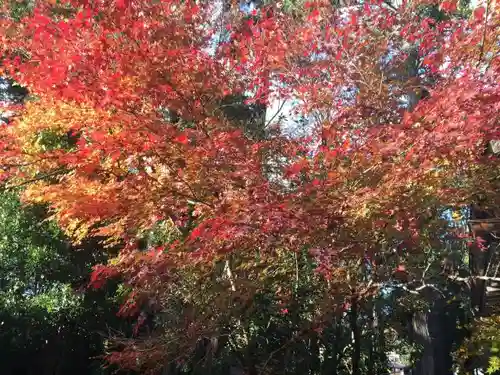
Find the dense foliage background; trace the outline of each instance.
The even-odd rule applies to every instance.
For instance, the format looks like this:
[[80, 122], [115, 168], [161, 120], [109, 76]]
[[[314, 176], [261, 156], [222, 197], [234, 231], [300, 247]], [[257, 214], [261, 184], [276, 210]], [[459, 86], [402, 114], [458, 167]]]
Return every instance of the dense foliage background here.
[[446, 1], [267, 1], [26, 0], [2, 2], [0, 29], [2, 57], [1, 101], [4, 107], [0, 137], [0, 340], [2, 373], [34, 375], [94, 374], [229, 375], [378, 375], [399, 371], [419, 375], [500, 373], [500, 258], [498, 252], [500, 229], [500, 178], [498, 141], [500, 124], [499, 4], [492, 0], [481, 3]]

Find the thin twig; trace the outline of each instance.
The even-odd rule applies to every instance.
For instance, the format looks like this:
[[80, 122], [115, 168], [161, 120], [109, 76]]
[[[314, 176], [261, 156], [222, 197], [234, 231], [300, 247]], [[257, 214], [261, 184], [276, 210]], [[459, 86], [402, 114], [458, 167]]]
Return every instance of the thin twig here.
[[60, 169], [53, 172], [28, 180], [16, 185], [7, 186], [1, 187], [0, 191], [10, 191], [23, 186], [28, 185], [32, 183], [44, 180], [51, 177], [57, 176], [57, 175], [71, 172], [71, 168], [70, 170], [66, 169]]
[[488, 23], [489, 9], [491, 0], [488, 0], [486, 4], [485, 16], [483, 33], [481, 43], [480, 52], [477, 66], [478, 65], [480, 64], [483, 58], [486, 39], [487, 21]]
[[272, 122], [276, 117], [282, 110], [286, 102], [286, 100], [284, 100], [282, 104], [280, 106], [277, 111], [266, 124], [265, 123], [264, 129], [268, 129], [267, 128]]

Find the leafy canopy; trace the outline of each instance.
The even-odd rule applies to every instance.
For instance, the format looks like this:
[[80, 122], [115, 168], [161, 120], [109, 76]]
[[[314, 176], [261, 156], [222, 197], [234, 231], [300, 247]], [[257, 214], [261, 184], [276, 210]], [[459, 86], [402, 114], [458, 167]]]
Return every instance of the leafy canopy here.
[[[375, 283], [390, 280], [395, 268], [405, 272], [404, 264], [439, 243], [445, 225], [439, 216], [445, 206], [466, 203], [477, 193], [493, 194], [496, 184], [483, 173], [492, 164], [483, 154], [484, 145], [498, 134], [499, 90], [497, 3], [479, 7], [468, 17], [446, 17], [457, 12], [456, 2], [429, 3], [439, 9], [441, 16], [432, 18], [422, 10], [429, 2], [404, 2], [398, 9], [378, 0], [341, 8], [326, 1], [304, 2], [302, 12], [287, 13], [280, 3], [266, 5], [248, 15], [228, 3], [223, 12], [214, 1], [76, 0], [41, 3], [17, 23], [5, 16], [0, 23], [5, 72], [27, 88], [33, 96], [15, 122], [1, 130], [3, 176], [7, 184], [27, 186], [23, 200], [49, 204], [59, 225], [78, 242], [89, 236], [103, 236], [123, 249], [107, 266], [97, 268], [92, 280], [98, 285], [119, 274], [131, 291], [121, 313], [135, 315], [169, 300], [174, 286], [226, 273], [226, 299], [236, 292], [252, 295], [263, 287], [257, 276], [244, 286], [235, 286], [231, 262], [247, 261], [254, 273], [259, 259], [278, 263], [282, 252], [297, 253], [306, 250], [316, 269], [338, 293], [339, 307], [353, 289], [362, 296]], [[250, 137], [224, 108], [228, 97], [247, 96], [246, 104], [272, 107], [271, 103], [294, 99], [293, 115], [309, 121], [311, 130], [307, 137], [291, 138], [279, 131], [283, 116], [269, 116], [261, 136]], [[203, 300], [194, 308], [184, 305], [185, 316], [198, 317], [186, 328], [179, 319], [171, 329], [178, 335], [187, 329], [191, 337], [221, 329], [220, 322], [204, 315], [211, 301]], [[368, 259], [377, 278], [367, 285], [357, 268]], [[396, 263], [381, 264], [371, 260], [395, 248], [398, 255]], [[140, 238], [148, 237], [152, 229], [161, 233], [159, 246], [141, 246]], [[158, 349], [143, 361], [155, 362], [170, 353]], [[414, 277], [425, 277], [420, 269], [411, 269]], [[245, 269], [237, 278], [248, 277]], [[177, 303], [189, 301], [185, 295]], [[128, 364], [138, 364], [133, 356]]]

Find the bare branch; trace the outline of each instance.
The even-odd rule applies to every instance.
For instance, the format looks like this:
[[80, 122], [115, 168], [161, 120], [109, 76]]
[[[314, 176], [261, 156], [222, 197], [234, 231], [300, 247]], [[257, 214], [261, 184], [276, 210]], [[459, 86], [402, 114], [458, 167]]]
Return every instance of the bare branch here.
[[459, 277], [457, 277], [459, 276], [450, 276], [449, 278], [454, 281], [467, 282], [469, 282], [473, 280], [478, 280], [491, 281], [500, 282], [500, 277], [480, 276]]

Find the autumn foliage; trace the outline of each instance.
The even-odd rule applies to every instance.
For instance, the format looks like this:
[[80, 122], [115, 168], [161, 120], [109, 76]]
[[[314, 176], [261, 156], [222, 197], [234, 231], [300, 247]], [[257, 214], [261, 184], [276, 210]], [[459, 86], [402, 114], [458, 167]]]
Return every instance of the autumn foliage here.
[[[1, 129], [1, 160], [6, 186], [24, 186], [23, 200], [48, 203], [56, 220], [76, 242], [95, 235], [123, 249], [111, 263], [96, 269], [92, 279], [98, 287], [108, 278], [120, 276], [131, 290], [121, 313], [140, 317], [141, 310], [158, 311], [187, 283], [196, 283], [213, 274], [227, 274], [225, 293], [251, 294], [260, 289], [260, 266], [306, 250], [316, 262], [318, 275], [328, 280], [333, 306], [342, 306], [350, 292], [369, 293], [369, 287], [352, 270], [356, 262], [370, 262], [377, 276], [375, 284], [390, 278], [394, 270], [422, 254], [423, 249], [439, 236], [429, 237], [429, 226], [442, 226], [435, 213], [443, 206], [468, 204], [475, 193], [494, 194], [485, 170], [493, 163], [484, 152], [489, 140], [499, 137], [500, 87], [498, 4], [492, 0], [462, 17], [447, 17], [458, 12], [456, 1], [439, 3], [442, 19], [428, 17], [420, 10], [434, 1], [405, 2], [398, 9], [376, 0], [339, 8], [325, 1], [306, 2], [301, 14], [286, 13], [277, 2], [247, 14], [231, 3], [223, 13], [217, 1], [77, 0], [38, 3], [32, 14], [16, 23], [5, 17], [0, 22], [3, 71], [30, 90], [30, 97], [13, 122]], [[224, 111], [224, 99], [246, 95], [245, 105], [270, 105], [277, 101], [296, 99], [295, 115], [314, 123], [307, 137], [290, 137], [280, 132], [281, 116], [266, 116], [266, 137], [252, 137]], [[179, 322], [178, 335], [188, 332], [187, 346], [195, 344], [190, 338], [219, 330], [220, 321], [185, 306], [186, 322]], [[249, 265], [238, 277], [249, 282], [235, 287], [228, 262], [224, 271], [213, 265], [229, 259]], [[168, 241], [143, 249], [138, 240], [145, 233], [158, 228], [167, 233]], [[398, 253], [394, 263], [378, 263], [388, 244], [396, 244]], [[145, 362], [155, 363], [170, 353], [160, 350], [143, 352]], [[136, 363], [128, 355], [111, 359]], [[416, 63], [413, 74], [408, 73], [410, 62]], [[232, 314], [230, 304], [220, 314]]]

